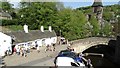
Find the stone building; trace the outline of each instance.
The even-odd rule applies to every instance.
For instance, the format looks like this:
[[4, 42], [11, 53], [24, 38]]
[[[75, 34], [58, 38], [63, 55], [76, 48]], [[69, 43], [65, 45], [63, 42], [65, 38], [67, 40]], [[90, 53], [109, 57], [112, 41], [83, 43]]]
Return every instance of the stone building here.
[[0, 10], [0, 19], [4, 19], [11, 20], [12, 18], [12, 17], [9, 13], [5, 12], [1, 9]]
[[93, 8], [93, 12], [96, 16], [96, 17], [98, 20], [99, 24], [101, 27], [102, 28], [104, 24], [102, 17], [103, 15], [103, 7], [102, 0], [94, 0], [94, 2], [92, 6]]

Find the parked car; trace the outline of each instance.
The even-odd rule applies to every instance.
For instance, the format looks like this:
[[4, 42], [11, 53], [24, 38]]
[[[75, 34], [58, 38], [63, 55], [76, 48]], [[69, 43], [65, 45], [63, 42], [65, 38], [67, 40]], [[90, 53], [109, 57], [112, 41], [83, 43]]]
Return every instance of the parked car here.
[[82, 61], [82, 60], [76, 53], [72, 52], [69, 50], [63, 50], [59, 52], [58, 56], [55, 57], [54, 62], [55, 66], [73, 66], [77, 67], [81, 66], [85, 67], [85, 66]]

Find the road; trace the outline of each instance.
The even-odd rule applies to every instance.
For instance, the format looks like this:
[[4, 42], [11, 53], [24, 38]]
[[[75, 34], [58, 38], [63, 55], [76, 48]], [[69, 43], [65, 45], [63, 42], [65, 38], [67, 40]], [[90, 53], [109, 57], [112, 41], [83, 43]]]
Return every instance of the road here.
[[31, 61], [27, 63], [24, 63], [17, 66], [54, 66], [54, 59], [57, 54], [53, 54], [49, 56], [48, 56], [35, 60]]
[[41, 47], [40, 52], [41, 53], [37, 53], [37, 51], [36, 50], [32, 50], [32, 52], [27, 55], [29, 56], [25, 57], [24, 57], [14, 54], [10, 56], [6, 56], [4, 59], [6, 66], [54, 66], [54, 59], [57, 55], [59, 52], [60, 51], [66, 49], [67, 45], [60, 45], [56, 46], [56, 51], [51, 51], [45, 52], [44, 49], [45, 51], [45, 47]]

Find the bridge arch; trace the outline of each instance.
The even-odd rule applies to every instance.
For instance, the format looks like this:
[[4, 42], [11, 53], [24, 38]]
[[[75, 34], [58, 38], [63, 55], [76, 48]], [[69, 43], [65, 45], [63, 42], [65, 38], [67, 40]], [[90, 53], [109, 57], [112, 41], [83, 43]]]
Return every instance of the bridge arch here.
[[87, 47], [80, 52], [85, 53], [83, 52], [92, 48], [94, 48], [98, 49], [100, 47], [108, 46], [105, 44], [98, 44], [96, 45], [95, 45]]
[[101, 45], [108, 45], [108, 42], [104, 41], [102, 41], [96, 42], [98, 41], [94, 42], [84, 44], [80, 43], [72, 46], [72, 50], [73, 48], [76, 53], [81, 53], [86, 50], [94, 46]]

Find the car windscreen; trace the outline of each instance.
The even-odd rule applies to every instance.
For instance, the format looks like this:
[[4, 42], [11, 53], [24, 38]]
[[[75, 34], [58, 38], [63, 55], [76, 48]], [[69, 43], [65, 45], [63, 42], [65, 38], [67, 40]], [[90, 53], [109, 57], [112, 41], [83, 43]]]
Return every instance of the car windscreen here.
[[57, 56], [62, 57], [67, 57], [76, 58], [78, 56], [73, 52], [62, 52]]

